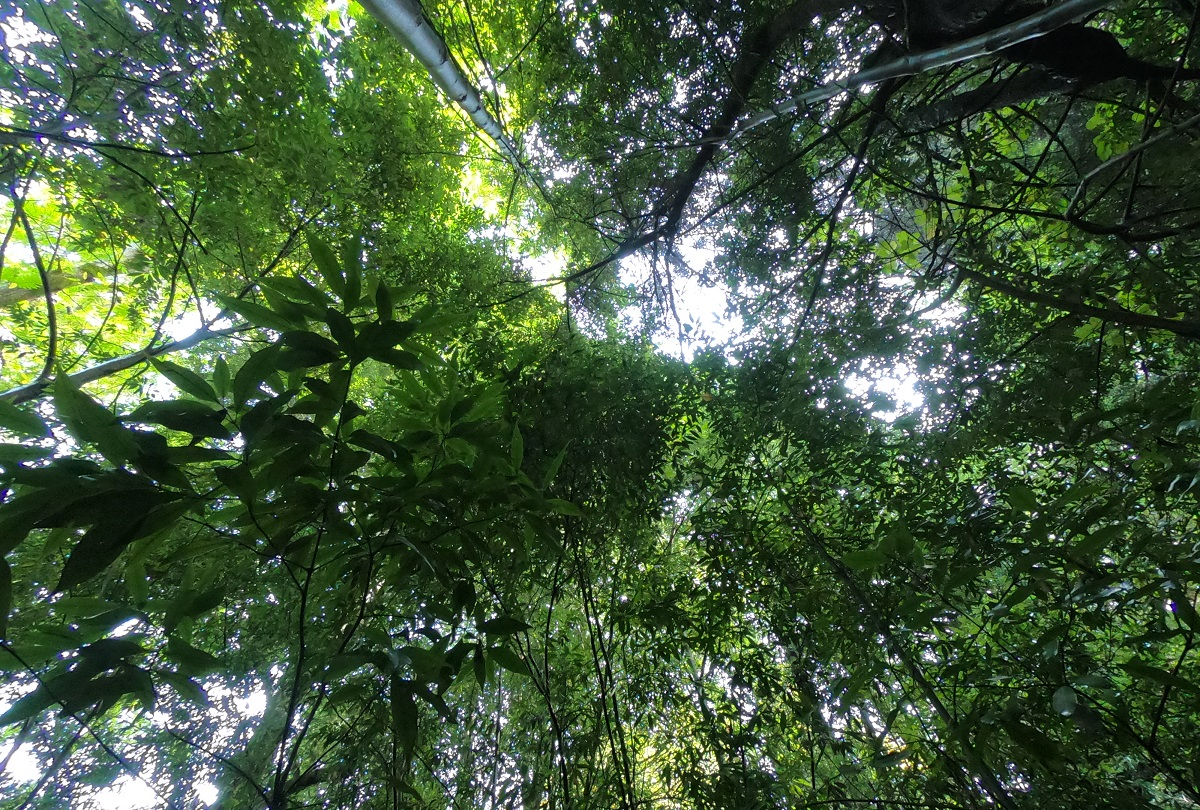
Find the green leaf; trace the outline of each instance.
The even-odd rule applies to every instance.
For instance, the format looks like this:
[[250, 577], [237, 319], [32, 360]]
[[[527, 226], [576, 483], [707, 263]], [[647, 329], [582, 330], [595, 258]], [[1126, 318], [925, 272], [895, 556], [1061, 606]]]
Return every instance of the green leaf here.
[[558, 514], [573, 517], [582, 517], [583, 513], [576, 505], [566, 500], [558, 498], [549, 498], [546, 502], [552, 511]]
[[54, 698], [45, 686], [41, 685], [31, 693], [21, 698], [11, 705], [0, 717], [0, 728], [36, 717], [55, 704]]
[[524, 444], [522, 435], [518, 426], [514, 425], [511, 441], [511, 451], [513, 466], [514, 470], [520, 470], [524, 456]]
[[34, 527], [55, 528], [64, 525], [65, 519], [64, 515], [84, 494], [77, 482], [59, 482], [57, 486], [29, 491], [0, 504], [0, 555], [6, 554], [20, 544]]
[[280, 332], [292, 329], [304, 328], [305, 324], [302, 318], [292, 317], [256, 303], [221, 294], [218, 298], [224, 308], [240, 315], [252, 325]]
[[1077, 702], [1077, 695], [1074, 689], [1070, 686], [1062, 686], [1057, 689], [1053, 695], [1052, 704], [1055, 711], [1062, 716], [1069, 716], [1073, 714], [1076, 708]]
[[1025, 723], [1018, 721], [1010, 721], [1005, 724], [1005, 728], [1013, 739], [1039, 762], [1045, 764], [1052, 763], [1060, 759], [1060, 750], [1057, 742], [1039, 730]]
[[[94, 706], [98, 712], [104, 712], [126, 694], [144, 695], [147, 680], [140, 674], [140, 669], [125, 662], [128, 657], [144, 654], [142, 648], [133, 639], [104, 639], [96, 643], [81, 648], [79, 660], [71, 670], [43, 680], [35, 690], [14, 703], [0, 718], [0, 727], [36, 717], [43, 711], [57, 704], [66, 712], [73, 714]], [[104, 671], [115, 668], [112, 675], [101, 675]]]
[[12, 575], [11, 568], [6, 560], [0, 557], [0, 639], [7, 639], [7, 633], [8, 619], [12, 603]]
[[148, 671], [140, 667], [131, 666], [124, 668], [123, 673], [129, 675], [129, 685], [124, 692], [135, 697], [141, 707], [145, 711], [153, 711], [156, 701], [156, 696], [152, 677]]
[[231, 382], [232, 383], [229, 367], [224, 357], [218, 357], [214, 364], [213, 385], [214, 390], [222, 397], [229, 396], [232, 392]]
[[1038, 507], [1038, 499], [1031, 489], [1021, 484], [1012, 484], [1004, 496], [1013, 509], [1020, 512], [1031, 513], [1037, 511]]
[[358, 306], [362, 298], [362, 278], [360, 273], [348, 265], [347, 269], [345, 289], [343, 297], [344, 302], [343, 307], [344, 311], [348, 314], [354, 311]]
[[541, 489], [545, 490], [549, 488], [555, 479], [565, 459], [569, 445], [563, 447], [551, 461], [543, 477]]
[[336, 359], [340, 354], [340, 350], [337, 344], [329, 339], [309, 331], [288, 331], [281, 336], [280, 343], [286, 347], [309, 351], [327, 356], [329, 360]]
[[169, 633], [173, 633], [178, 626], [186, 619], [195, 618], [218, 606], [224, 600], [225, 590], [221, 585], [202, 591], [192, 588], [184, 588], [179, 590], [166, 610], [163, 622], [164, 629]]
[[131, 602], [135, 605], [143, 605], [148, 597], [148, 583], [145, 566], [142, 560], [135, 557], [126, 563], [124, 575], [124, 580]]
[[155, 670], [155, 675], [162, 681], [169, 685], [185, 700], [198, 706], [203, 707], [209, 705], [206, 696], [201, 686], [193, 679], [181, 673], [163, 669]]
[[1200, 686], [1184, 678], [1160, 668], [1135, 659], [1118, 666], [1134, 678], [1154, 681], [1165, 686], [1182, 689], [1194, 693], [1200, 693]]
[[414, 353], [399, 349], [390, 348], [386, 349], [379, 349], [371, 353], [370, 357], [391, 366], [395, 369], [402, 370], [422, 370], [425, 366], [424, 362]]
[[81, 657], [89, 662], [98, 671], [112, 669], [132, 658], [139, 658], [145, 655], [146, 650], [141, 643], [142, 637], [129, 636], [131, 637], [113, 637], [100, 639], [81, 648], [80, 653]]
[[322, 365], [336, 361], [341, 355], [338, 345], [329, 339], [311, 332], [303, 331], [287, 331], [281, 338], [282, 349], [277, 360], [278, 368], [285, 371]]
[[327, 243], [314, 236], [308, 235], [308, 244], [310, 252], [319, 272], [330, 290], [341, 299], [345, 291], [345, 280], [342, 270], [334, 253]]
[[449, 414], [448, 421], [452, 424], [458, 423], [471, 414], [477, 403], [475, 398], [471, 397], [465, 397], [454, 404]]
[[45, 437], [50, 435], [50, 429], [37, 413], [0, 399], [0, 427], [9, 430], [18, 435], [33, 437]]
[[277, 290], [267, 285], [260, 285], [259, 291], [270, 310], [287, 321], [293, 328], [306, 329], [310, 319], [316, 318], [319, 312], [316, 308], [306, 303], [297, 303]]
[[403, 759], [407, 761], [415, 749], [418, 737], [418, 713], [412, 689], [396, 673], [390, 676], [390, 694], [392, 733]]
[[947, 591], [953, 591], [976, 580], [983, 573], [984, 568], [980, 566], [966, 565], [959, 564], [946, 577], [942, 587]]
[[381, 456], [389, 460], [394, 460], [401, 454], [402, 450], [396, 443], [375, 434], [362, 429], [357, 429], [347, 437], [347, 442]]
[[222, 669], [222, 664], [218, 658], [189, 644], [175, 635], [168, 637], [166, 652], [169, 657], [179, 664], [181, 674], [189, 676], [203, 676]]
[[392, 295], [390, 287], [382, 281], [378, 281], [375, 292], [375, 301], [377, 316], [381, 322], [391, 321], [394, 314], [394, 307]]
[[483, 622], [479, 626], [479, 630], [485, 633], [496, 635], [510, 635], [530, 629], [531, 625], [512, 617], [504, 616]]
[[361, 652], [354, 652], [335, 655], [331, 658], [326, 666], [324, 677], [325, 682], [332, 683], [340, 680], [352, 672], [365, 666], [372, 665], [377, 666], [382, 670], [386, 669], [386, 664], [381, 658], [383, 653]]
[[356, 340], [356, 331], [353, 323], [344, 313], [332, 308], [326, 308], [324, 319], [330, 330], [331, 335], [343, 351], [349, 352], [354, 348]]
[[1200, 632], [1200, 617], [1189, 599], [1185, 597], [1172, 599], [1172, 604], [1177, 619], [1181, 619], [1188, 628], [1194, 632]]
[[53, 447], [40, 447], [22, 444], [6, 443], [0, 443], [0, 466], [7, 470], [16, 468], [20, 465], [30, 461], [35, 461], [53, 455], [55, 451]]
[[281, 348], [277, 343], [258, 351], [251, 355], [237, 372], [234, 379], [233, 392], [235, 402], [239, 405], [245, 404], [258, 392], [261, 385], [269, 376], [277, 370], [277, 361]]
[[500, 646], [489, 648], [488, 653], [488, 658], [505, 669], [516, 674], [528, 677], [530, 673], [528, 668], [523, 659], [510, 649]]
[[1128, 531], [1128, 527], [1120, 525], [1109, 525], [1095, 530], [1080, 541], [1075, 546], [1075, 551], [1080, 554], [1089, 557], [1105, 550], [1116, 539]]
[[481, 643], [475, 647], [472, 657], [474, 675], [477, 683], [481, 688], [486, 685], [487, 677], [487, 661], [484, 652], [484, 648]]
[[263, 286], [272, 288], [295, 301], [308, 304], [323, 310], [330, 306], [331, 300], [324, 292], [318, 289], [302, 277], [274, 276], [261, 284]]
[[356, 356], [366, 356], [384, 363], [388, 363], [397, 368], [411, 370], [420, 370], [424, 368], [424, 362], [415, 354], [407, 350], [394, 348], [412, 334], [415, 328], [414, 321], [390, 321], [383, 323], [372, 323], [365, 325], [358, 337], [355, 352]]
[[882, 770], [898, 766], [911, 758], [913, 752], [906, 750], [901, 750], [879, 755], [867, 763], [877, 770]]
[[855, 570], [868, 570], [876, 568], [886, 562], [887, 554], [877, 546], [863, 549], [849, 551], [842, 556], [842, 562], [848, 567]]
[[152, 358], [151, 362], [154, 367], [177, 387], [186, 393], [198, 399], [220, 404], [220, 399], [210, 384], [192, 370], [168, 361]]
[[916, 542], [915, 538], [906, 526], [902, 523], [898, 523], [890, 528], [888, 535], [893, 545], [895, 554], [899, 557], [904, 558], [908, 558], [912, 556], [915, 550]]
[[213, 409], [199, 402], [191, 400], [170, 400], [172, 401], [146, 402], [127, 417], [133, 421], [161, 425], [170, 429], [188, 433], [196, 438], [210, 438], [225, 439], [230, 438], [231, 432], [223, 423], [224, 411]]
[[343, 249], [342, 265], [345, 272], [346, 285], [343, 295], [344, 311], [348, 313], [357, 307], [362, 296], [363, 267], [362, 262], [363, 245], [360, 237], [356, 236], [344, 242]]
[[98, 575], [117, 559], [122, 551], [139, 536], [142, 521], [123, 514], [109, 515], [86, 531], [68, 557], [58, 583], [55, 587], [55, 592], [62, 592], [77, 586]]

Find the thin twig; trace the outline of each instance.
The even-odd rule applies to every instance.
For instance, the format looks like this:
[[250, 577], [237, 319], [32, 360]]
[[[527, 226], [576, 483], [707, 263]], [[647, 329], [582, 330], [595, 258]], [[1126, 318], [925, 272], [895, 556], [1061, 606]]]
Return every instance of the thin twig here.
[[10, 194], [14, 204], [14, 209], [25, 232], [42, 285], [46, 304], [48, 328], [48, 343], [45, 361], [42, 369], [35, 382], [45, 382], [50, 378], [56, 360], [58, 332], [53, 287], [49, 273], [43, 261], [35, 236], [24, 207], [24, 198], [16, 192], [15, 187], [10, 187]]

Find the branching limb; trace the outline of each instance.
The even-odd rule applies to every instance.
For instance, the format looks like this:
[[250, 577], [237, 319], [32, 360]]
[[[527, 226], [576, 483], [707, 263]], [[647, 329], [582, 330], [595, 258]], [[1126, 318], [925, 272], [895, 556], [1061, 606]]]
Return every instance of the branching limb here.
[[1078, 20], [1109, 5], [1109, 0], [1066, 0], [1039, 13], [981, 35], [930, 51], [908, 54], [887, 63], [859, 72], [839, 81], [832, 82], [775, 105], [770, 109], [751, 116], [727, 133], [719, 133], [722, 140], [742, 134], [763, 124], [812, 104], [828, 100], [844, 92], [890, 79], [914, 75], [993, 54], [1012, 46], [1043, 35], [1055, 29]]
[[1200, 339], [1200, 322], [1180, 320], [1145, 314], [1117, 307], [1100, 307], [1018, 287], [1005, 281], [968, 268], [959, 266], [962, 276], [983, 286], [1021, 301], [1039, 304], [1083, 318], [1096, 318], [1105, 322], [1141, 328], [1160, 329], [1189, 339]]
[[731, 79], [731, 88], [716, 118], [700, 139], [700, 147], [688, 167], [671, 181], [671, 191], [653, 214], [663, 217], [661, 229], [669, 240], [676, 234], [684, 211], [700, 179], [715, 156], [720, 146], [736, 132], [735, 125], [744, 108], [754, 84], [776, 50], [810, 23], [814, 16], [840, 11], [849, 4], [830, 0], [811, 0], [792, 4], [743, 38]]

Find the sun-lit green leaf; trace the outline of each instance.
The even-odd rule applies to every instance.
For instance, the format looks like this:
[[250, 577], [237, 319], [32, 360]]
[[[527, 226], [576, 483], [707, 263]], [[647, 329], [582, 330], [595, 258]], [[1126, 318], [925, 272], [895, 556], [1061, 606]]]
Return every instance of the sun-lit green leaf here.
[[311, 234], [308, 238], [308, 247], [319, 272], [331, 291], [341, 298], [345, 292], [345, 278], [341, 267], [335, 254], [328, 244]]

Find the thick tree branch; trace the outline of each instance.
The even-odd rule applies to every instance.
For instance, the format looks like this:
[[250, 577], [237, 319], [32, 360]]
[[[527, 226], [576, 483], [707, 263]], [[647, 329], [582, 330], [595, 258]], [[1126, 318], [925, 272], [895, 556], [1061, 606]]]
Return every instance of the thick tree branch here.
[[963, 276], [987, 288], [1027, 303], [1036, 303], [1083, 318], [1097, 318], [1106, 322], [1128, 326], [1163, 330], [1189, 339], [1200, 339], [1200, 322], [1178, 320], [1135, 312], [1126, 309], [1100, 307], [1077, 301], [1066, 300], [1047, 294], [1021, 288], [1000, 279], [960, 266], [959, 271]]
[[184, 151], [157, 149], [108, 141], [96, 141], [66, 135], [70, 128], [55, 132], [4, 125], [0, 125], [0, 144], [13, 143], [19, 140], [27, 140], [39, 143], [45, 141], [50, 141], [83, 149], [95, 150], [112, 149], [170, 159], [179, 159], [184, 160], [202, 157], [240, 154], [247, 151], [250, 147], [238, 147], [220, 150]]
[[362, 0], [362, 4], [398, 39], [429, 72], [434, 81], [458, 106], [464, 110], [474, 123], [494, 141], [508, 160], [519, 169], [520, 163], [517, 152], [504, 133], [499, 123], [488, 113], [478, 92], [466, 79], [461, 69], [450, 54], [444, 41], [425, 17], [419, 4], [411, 0]]
[[[187, 349], [213, 338], [228, 336], [255, 328], [246, 324], [217, 330], [202, 329], [185, 338], [167, 343], [151, 349], [145, 349], [115, 358], [70, 375], [70, 379], [77, 385], [98, 380], [117, 372], [134, 367], [155, 357]], [[50, 380], [41, 380], [0, 393], [0, 399], [15, 404], [41, 398], [50, 384]]]
[[844, 92], [890, 79], [913, 75], [996, 53], [1009, 47], [1043, 35], [1110, 5], [1111, 0], [1066, 0], [1039, 13], [966, 40], [925, 52], [907, 54], [885, 64], [861, 71], [842, 80], [826, 84], [749, 117], [732, 130], [719, 136], [724, 138], [737, 136], [763, 124], [812, 104], [830, 99]]
[[934, 102], [916, 107], [904, 113], [898, 123], [901, 130], [909, 133], [933, 130], [950, 123], [963, 120], [984, 112], [1011, 107], [1026, 101], [1066, 92], [1078, 87], [1078, 82], [1056, 76], [1044, 70], [1029, 70], [1015, 75], [989, 82], [979, 87], [940, 99]]
[[[14, 286], [7, 286], [0, 289], [0, 309], [7, 309], [22, 301], [28, 301], [43, 297], [44, 291], [40, 288], [33, 289]], [[51, 271], [48, 275], [50, 290], [57, 292], [75, 285], [96, 281], [98, 277], [86, 272], [57, 272]]]
[[755, 82], [778, 48], [808, 25], [815, 16], [841, 11], [849, 4], [835, 0], [801, 0], [790, 5], [765, 24], [748, 33], [740, 44], [738, 59], [732, 74], [730, 90], [715, 120], [705, 131], [700, 140], [700, 147], [688, 167], [673, 179], [671, 192], [655, 212], [665, 220], [661, 230], [669, 239], [677, 233], [683, 213], [698, 182], [720, 147], [732, 134], [736, 123], [743, 110]]

